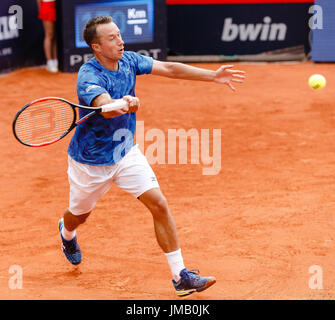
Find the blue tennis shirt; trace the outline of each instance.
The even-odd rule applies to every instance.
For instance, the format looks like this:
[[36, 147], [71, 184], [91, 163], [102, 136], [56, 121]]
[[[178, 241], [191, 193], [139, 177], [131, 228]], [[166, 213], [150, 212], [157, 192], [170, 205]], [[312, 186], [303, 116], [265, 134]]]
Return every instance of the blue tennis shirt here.
[[[78, 125], [68, 147], [68, 153], [72, 158], [78, 162], [91, 165], [101, 166], [114, 164], [122, 159], [134, 144], [134, 135], [136, 127], [136, 113], [128, 113], [120, 116], [108, 119], [104, 118], [100, 113]], [[103, 93], [109, 93], [113, 99], [119, 99], [126, 95], [135, 96], [135, 91], [136, 75], [147, 74], [151, 73], [153, 64], [153, 59], [133, 52], [126, 51], [118, 63], [118, 70], [114, 71], [104, 68], [94, 57], [82, 65], [78, 73], [77, 82], [77, 94], [80, 105], [90, 106], [93, 99]], [[92, 111], [89, 110], [79, 109], [79, 118]]]

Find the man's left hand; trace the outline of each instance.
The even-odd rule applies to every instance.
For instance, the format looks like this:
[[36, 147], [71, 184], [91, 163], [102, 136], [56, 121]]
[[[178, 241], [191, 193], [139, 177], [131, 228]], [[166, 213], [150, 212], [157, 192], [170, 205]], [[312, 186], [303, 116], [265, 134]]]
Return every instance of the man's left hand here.
[[232, 65], [225, 65], [223, 66], [222, 66], [217, 70], [214, 78], [214, 82], [226, 84], [227, 85], [234, 91], [236, 90], [232, 83], [233, 82], [243, 83], [243, 82], [245, 78], [245, 72], [240, 70], [234, 70], [230, 68], [235, 67]]

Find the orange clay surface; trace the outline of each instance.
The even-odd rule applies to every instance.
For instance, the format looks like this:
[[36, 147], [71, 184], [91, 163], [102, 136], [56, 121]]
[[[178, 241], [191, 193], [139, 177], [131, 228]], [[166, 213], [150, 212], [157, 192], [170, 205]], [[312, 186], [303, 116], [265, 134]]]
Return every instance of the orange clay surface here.
[[[214, 275], [218, 282], [206, 291], [183, 298], [192, 300], [257, 299], [335, 299], [335, 64], [314, 64], [309, 62], [294, 64], [236, 64], [235, 68], [247, 71], [247, 79], [243, 85], [236, 84], [237, 91], [233, 92], [226, 86], [211, 83], [176, 80], [148, 75], [138, 77], [136, 92], [142, 103], [137, 120], [144, 121], [145, 131], [155, 128], [167, 133], [169, 129], [208, 129], [221, 128], [222, 135], [221, 170], [218, 175], [202, 175], [203, 164], [169, 164], [156, 164], [152, 165], [176, 221], [185, 264], [189, 268], [199, 268], [202, 275]], [[0, 299], [120, 299], [169, 300], [178, 299], [172, 286], [169, 266], [155, 239], [151, 214], [139, 201], [115, 186], [100, 200], [86, 223], [78, 228], [77, 233], [84, 260], [78, 267], [69, 264], [61, 251], [57, 223], [68, 203], [67, 148], [71, 135], [56, 144], [41, 148], [29, 148], [18, 143], [12, 133], [12, 121], [19, 108], [34, 99], [46, 96], [58, 96], [76, 102], [76, 74], [49, 74], [42, 68], [27, 68], [0, 77], [0, 145], [1, 153], [0, 180], [1, 209], [0, 250]], [[315, 92], [307, 86], [308, 76], [319, 72], [327, 78], [327, 88]], [[10, 267], [18, 264], [22, 269], [22, 289], [11, 290], [9, 283], [11, 276]], [[311, 265], [322, 268], [322, 289], [311, 289], [309, 285], [313, 275]], [[215, 70], [220, 64], [193, 64]], [[154, 142], [145, 141], [144, 150]]]

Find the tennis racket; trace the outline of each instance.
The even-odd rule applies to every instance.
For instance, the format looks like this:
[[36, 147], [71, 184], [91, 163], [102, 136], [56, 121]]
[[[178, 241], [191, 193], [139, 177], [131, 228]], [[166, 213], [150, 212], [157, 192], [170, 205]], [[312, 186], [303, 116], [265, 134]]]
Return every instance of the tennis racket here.
[[[52, 144], [62, 139], [78, 125], [95, 115], [104, 112], [113, 111], [121, 108], [127, 105], [126, 101], [120, 99], [114, 102], [97, 108], [79, 105], [70, 102], [65, 99], [56, 97], [47, 97], [32, 101], [19, 110], [14, 119], [13, 124], [13, 132], [16, 139], [24, 145], [32, 147], [40, 147]], [[77, 121], [77, 108], [92, 110]]]

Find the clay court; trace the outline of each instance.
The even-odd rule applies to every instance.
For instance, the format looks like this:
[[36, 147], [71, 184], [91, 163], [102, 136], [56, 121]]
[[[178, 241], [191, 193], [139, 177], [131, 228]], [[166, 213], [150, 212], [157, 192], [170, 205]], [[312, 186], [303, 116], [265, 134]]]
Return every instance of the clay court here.
[[[156, 164], [152, 165], [177, 224], [185, 265], [189, 268], [199, 268], [202, 275], [214, 275], [218, 282], [206, 291], [182, 299], [190, 300], [259, 299], [335, 299], [335, 103], [335, 65], [306, 62], [285, 64], [236, 64], [235, 68], [247, 71], [247, 80], [233, 92], [227, 87], [217, 84], [166, 79], [149, 75], [137, 77], [136, 94], [142, 101], [137, 121], [144, 121], [145, 130], [156, 128], [166, 133], [170, 129], [207, 129], [222, 128], [222, 169], [218, 175], [202, 175], [203, 164]], [[0, 77], [1, 115], [0, 119], [1, 177], [0, 299], [117, 299], [171, 300], [178, 299], [174, 291], [167, 262], [155, 240], [151, 215], [141, 203], [115, 186], [102, 198], [85, 224], [79, 227], [77, 234], [83, 254], [83, 262], [77, 267], [68, 263], [60, 249], [60, 239], [57, 224], [68, 204], [67, 159], [67, 147], [72, 134], [54, 145], [40, 148], [29, 148], [18, 143], [12, 133], [12, 121], [18, 109], [30, 101], [45, 96], [60, 96], [76, 103], [76, 74], [49, 74], [42, 68], [26, 68]], [[328, 79], [327, 87], [315, 92], [307, 86], [308, 76], [320, 72]], [[23, 288], [14, 290], [9, 287], [11, 265], [22, 266]], [[316, 265], [323, 270], [323, 289], [311, 289], [309, 268]], [[220, 64], [195, 64], [215, 71]]]

